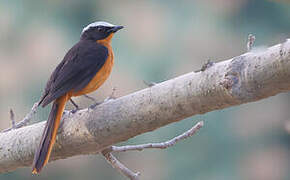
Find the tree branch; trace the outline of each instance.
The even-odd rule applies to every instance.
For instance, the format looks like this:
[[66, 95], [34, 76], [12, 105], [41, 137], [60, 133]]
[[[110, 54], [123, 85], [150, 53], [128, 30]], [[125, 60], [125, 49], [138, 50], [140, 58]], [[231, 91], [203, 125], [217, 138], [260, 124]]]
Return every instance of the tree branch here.
[[[262, 51], [252, 51], [229, 60], [216, 63], [204, 70], [196, 73], [192, 72], [164, 82], [117, 99], [108, 101], [91, 109], [83, 109], [74, 114], [70, 113], [65, 113], [63, 117], [63, 122], [60, 128], [51, 158], [52, 160], [62, 159], [77, 155], [98, 153], [110, 146], [138, 135], [197, 114], [203, 114], [208, 112], [258, 100], [290, 90], [290, 39], [284, 43], [269, 48]], [[44, 122], [40, 122], [35, 124], [0, 134], [0, 172], [14, 171], [17, 168], [31, 165], [35, 149], [38, 145], [44, 126]]]
[[112, 152], [122, 152], [136, 150], [140, 151], [144, 149], [154, 148], [163, 149], [170, 147], [176, 144], [177, 142], [192, 136], [204, 125], [203, 121], [200, 121], [194, 126], [193, 127], [182, 134], [167, 141], [159, 143], [151, 143], [136, 145], [116, 146], [112, 146], [108, 148], [107, 148], [101, 152], [108, 162], [116, 169], [131, 180], [138, 180], [138, 176], [141, 174], [139, 172], [135, 173], [128, 168], [115, 158], [112, 154]]
[[10, 111], [10, 118], [12, 122], [12, 127], [10, 128], [5, 129], [0, 132], [0, 133], [3, 132], [7, 132], [12, 130], [13, 129], [17, 129], [22, 127], [28, 124], [32, 117], [36, 112], [38, 107], [38, 103], [40, 102], [35, 102], [31, 110], [20, 122], [16, 123], [15, 124], [14, 114], [12, 108]]
[[112, 155], [113, 154], [107, 151], [102, 151], [103, 156], [105, 157], [108, 163], [112, 165], [112, 167], [113, 167], [123, 174], [131, 180], [136, 180], [140, 179], [138, 178], [140, 174], [140, 172], [135, 173], [128, 168], [119, 161], [118, 162], [117, 158]]
[[159, 149], [164, 149], [170, 147], [174, 145], [179, 141], [187, 138], [190, 137], [196, 133], [203, 125], [204, 124], [203, 121], [200, 121], [194, 126], [190, 129], [182, 134], [169, 140], [165, 142], [157, 143], [151, 143], [136, 145], [115, 146], [111, 146], [111, 148], [107, 149], [111, 152], [122, 152], [136, 150], [141, 151], [144, 149], [154, 148]]

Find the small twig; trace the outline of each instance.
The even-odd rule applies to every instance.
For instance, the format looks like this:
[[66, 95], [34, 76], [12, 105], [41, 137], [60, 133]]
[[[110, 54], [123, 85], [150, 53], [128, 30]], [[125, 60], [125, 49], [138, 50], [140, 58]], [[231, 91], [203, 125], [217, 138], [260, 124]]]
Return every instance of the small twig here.
[[112, 152], [123, 152], [132, 150], [136, 150], [140, 151], [146, 148], [153, 148], [164, 149], [170, 147], [174, 145], [179, 141], [187, 138], [192, 136], [193, 135], [204, 125], [203, 121], [200, 121], [194, 126], [190, 129], [182, 134], [172, 139], [165, 142], [157, 143], [150, 143], [138, 145], [133, 145], [119, 146], [121, 147], [116, 146], [112, 146], [109, 150]]
[[10, 109], [10, 117], [12, 124], [12, 129], [15, 129], [15, 120], [14, 113], [12, 109]]
[[[5, 132], [10, 131], [10, 130], [19, 128], [24, 126], [28, 124], [34, 114], [36, 113], [39, 102], [36, 102], [33, 106], [31, 110], [20, 122], [16, 123], [15, 124], [13, 128], [13, 124], [11, 128], [10, 128], [2, 130], [1, 132]], [[13, 115], [14, 117], [14, 112]], [[10, 112], [11, 114], [11, 111]]]
[[114, 157], [111, 152], [123, 152], [131, 150], [138, 150], [140, 151], [146, 148], [155, 148], [164, 149], [174, 145], [179, 141], [187, 138], [190, 137], [196, 133], [203, 125], [203, 121], [200, 121], [194, 126], [190, 129], [182, 134], [172, 139], [165, 142], [157, 143], [152, 143], [137, 145], [131, 145], [116, 147], [118, 146], [112, 146], [102, 151], [102, 154], [111, 165], [120, 172], [132, 180], [137, 180], [140, 174], [139, 172], [135, 173], [129, 169]]
[[249, 34], [248, 36], [247, 45], [247, 50], [248, 52], [251, 51], [255, 41], [255, 36], [253, 34]]
[[114, 87], [113, 86], [111, 95], [107, 97], [104, 101], [105, 102], [110, 101], [108, 100], [116, 99], [115, 93], [117, 89], [118, 88]]
[[104, 156], [109, 164], [111, 164], [112, 167], [116, 169], [121, 173], [127, 177], [131, 180], [138, 180], [139, 178], [140, 172], [135, 173], [135, 172], [132, 171], [124, 165], [115, 157], [109, 152], [105, 150], [103, 151], [102, 152], [103, 156]]
[[200, 72], [202, 72], [211, 67], [214, 65], [214, 62], [213, 62], [209, 59], [206, 61], [207, 62], [202, 65], [201, 69], [194, 71], [195, 73]]
[[151, 82], [153, 81], [149, 82], [146, 82], [148, 81], [143, 80], [143, 82], [146, 86], [151, 87], [157, 84], [156, 82]]

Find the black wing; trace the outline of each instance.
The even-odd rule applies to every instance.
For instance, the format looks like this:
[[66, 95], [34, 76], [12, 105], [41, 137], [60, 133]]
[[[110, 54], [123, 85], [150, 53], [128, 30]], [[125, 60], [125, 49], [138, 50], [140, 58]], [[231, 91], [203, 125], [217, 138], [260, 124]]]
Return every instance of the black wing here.
[[46, 85], [45, 91], [40, 101], [39, 105], [45, 106], [54, 100], [71, 90], [78, 91], [85, 87], [95, 75], [101, 68], [104, 64], [108, 56], [108, 49], [104, 46], [97, 43], [93, 41], [79, 41], [76, 45], [71, 48], [65, 56], [61, 63], [55, 69]]

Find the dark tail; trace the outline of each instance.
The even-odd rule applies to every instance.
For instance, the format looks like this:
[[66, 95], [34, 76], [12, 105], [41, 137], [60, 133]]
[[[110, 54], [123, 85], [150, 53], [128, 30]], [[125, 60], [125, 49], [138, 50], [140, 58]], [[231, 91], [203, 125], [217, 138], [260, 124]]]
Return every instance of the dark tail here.
[[42, 135], [40, 143], [38, 148], [35, 153], [33, 164], [33, 166], [32, 173], [35, 174], [39, 173], [44, 166], [48, 162], [52, 148], [55, 142], [57, 132], [60, 122], [65, 106], [67, 100], [67, 96], [66, 95], [59, 98], [54, 101], [50, 112], [49, 117]]

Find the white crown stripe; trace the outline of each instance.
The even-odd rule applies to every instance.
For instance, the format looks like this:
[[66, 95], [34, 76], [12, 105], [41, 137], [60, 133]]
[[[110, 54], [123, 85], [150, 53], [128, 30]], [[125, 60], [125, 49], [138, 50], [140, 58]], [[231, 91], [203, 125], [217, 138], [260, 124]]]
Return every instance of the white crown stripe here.
[[111, 27], [116, 26], [107, 22], [101, 21], [97, 21], [99, 22], [95, 22], [88, 25], [84, 28], [83, 27], [82, 34], [90, 28], [93, 27], [102, 26]]

